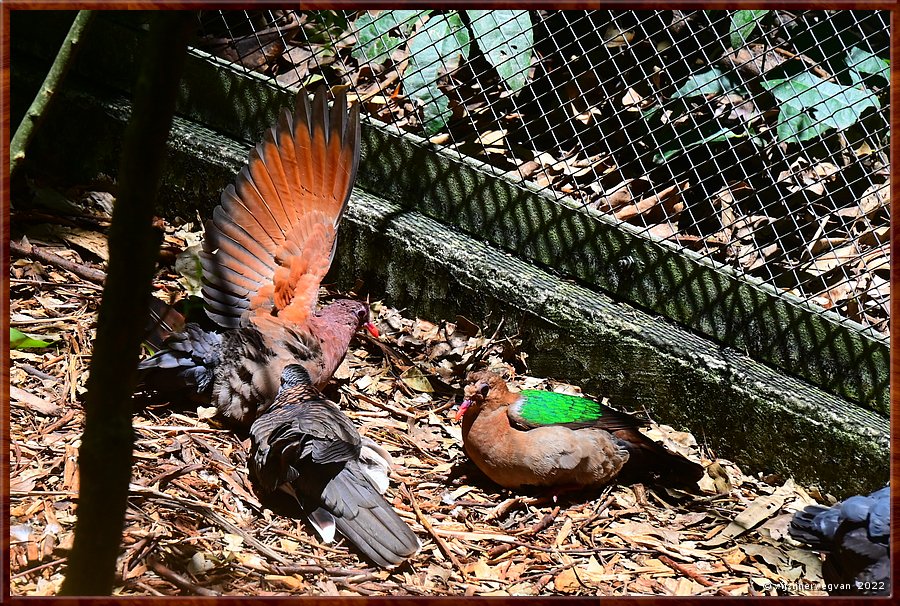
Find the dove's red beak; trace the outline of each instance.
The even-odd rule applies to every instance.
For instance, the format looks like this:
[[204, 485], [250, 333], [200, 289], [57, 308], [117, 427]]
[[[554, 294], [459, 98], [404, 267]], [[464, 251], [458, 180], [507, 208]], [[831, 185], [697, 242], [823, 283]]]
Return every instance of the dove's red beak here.
[[466, 398], [460, 405], [455, 416], [455, 420], [458, 421], [463, 417], [465, 413], [468, 408], [472, 403], [471, 399]]
[[379, 332], [377, 328], [373, 322], [369, 321], [364, 324], [364, 326], [371, 336], [375, 338], [379, 338]]

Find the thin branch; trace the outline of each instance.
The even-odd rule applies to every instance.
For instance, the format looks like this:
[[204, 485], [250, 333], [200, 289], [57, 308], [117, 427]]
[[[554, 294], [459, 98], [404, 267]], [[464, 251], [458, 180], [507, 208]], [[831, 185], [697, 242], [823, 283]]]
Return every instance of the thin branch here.
[[[213, 509], [209, 505], [198, 500], [196, 501], [175, 496], [150, 488], [133, 484], [130, 488], [131, 496], [149, 496], [174, 503], [179, 506], [189, 508], [199, 513], [230, 533], [240, 536], [246, 544], [253, 547], [271, 559], [281, 564], [288, 565], [288, 560], [258, 540], [252, 535], [234, 524]], [[176, 482], [172, 483], [177, 486], [183, 487]]]
[[[675, 571], [688, 577], [689, 578], [706, 587], [715, 587], [717, 584], [700, 573], [674, 561], [672, 558], [662, 554], [657, 557], [661, 562]], [[718, 595], [732, 595], [718, 587], [715, 592]]]
[[214, 596], [220, 596], [221, 594], [215, 591], [199, 586], [173, 571], [151, 556], [147, 558], [147, 563], [149, 568], [162, 578], [170, 582], [182, 590], [197, 595], [213, 597]]
[[422, 525], [429, 533], [435, 541], [442, 552], [448, 557], [459, 572], [463, 580], [468, 583], [469, 580], [467, 572], [457, 558], [455, 553], [451, 550], [447, 544], [435, 531], [427, 517], [422, 513], [414, 496], [412, 491], [404, 484], [402, 484], [402, 490], [409, 500], [417, 517]]
[[73, 63], [86, 29], [90, 22], [93, 12], [89, 10], [81, 10], [77, 14], [73, 23], [41, 87], [10, 142], [10, 174], [14, 175], [24, 159], [29, 144], [54, 96], [58, 91], [65, 75]]
[[9, 244], [11, 254], [17, 255], [44, 262], [68, 271], [81, 278], [97, 284], [103, 284], [106, 274], [102, 271], [71, 261], [44, 249], [33, 246], [24, 238], [22, 242], [16, 242], [11, 240]]

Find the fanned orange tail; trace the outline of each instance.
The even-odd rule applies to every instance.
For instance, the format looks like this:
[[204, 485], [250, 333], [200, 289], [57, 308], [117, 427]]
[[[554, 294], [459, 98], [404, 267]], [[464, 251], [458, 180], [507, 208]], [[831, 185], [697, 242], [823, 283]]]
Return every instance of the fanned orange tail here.
[[303, 325], [314, 310], [320, 282], [329, 269], [334, 251], [337, 229], [355, 180], [359, 159], [359, 104], [348, 112], [345, 92], [338, 93], [331, 109], [327, 108], [324, 85], [317, 91], [311, 105], [306, 90], [299, 91], [295, 113], [283, 110], [276, 126], [268, 130], [263, 141], [250, 153], [248, 164], [241, 170], [234, 184], [225, 190], [211, 220], [207, 222], [201, 257], [204, 281], [202, 292], [209, 316], [225, 329], [246, 326], [254, 315], [275, 315], [286, 321]]

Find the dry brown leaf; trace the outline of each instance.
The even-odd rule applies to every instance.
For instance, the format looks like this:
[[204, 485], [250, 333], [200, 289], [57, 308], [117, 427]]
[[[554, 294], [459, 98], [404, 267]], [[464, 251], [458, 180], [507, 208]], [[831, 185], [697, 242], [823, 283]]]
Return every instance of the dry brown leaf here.
[[559, 531], [554, 541], [554, 545], [560, 547], [565, 542], [569, 535], [572, 531], [573, 527], [573, 522], [571, 518], [567, 518], [562, 526]]
[[859, 246], [876, 246], [887, 243], [890, 237], [890, 225], [877, 228], [873, 228], [865, 232], [859, 236], [858, 240]]
[[72, 227], [55, 227], [54, 230], [62, 239], [72, 244], [88, 251], [95, 255], [104, 261], [108, 261], [108, 248], [106, 235], [98, 232]]
[[888, 210], [890, 202], [890, 183], [878, 183], [870, 186], [863, 194], [858, 207], [859, 214], [870, 218], [882, 209]]
[[36, 486], [35, 476], [44, 475], [38, 471], [34, 473], [25, 473], [18, 475], [13, 475], [9, 480], [8, 488], [11, 493], [24, 492], [31, 492]]
[[570, 567], [560, 572], [554, 580], [554, 586], [557, 591], [564, 593], [572, 593], [582, 586], [574, 569]]
[[426, 375], [416, 366], [412, 366], [401, 374], [401, 380], [412, 389], [419, 392], [429, 393], [433, 393], [434, 390]]
[[656, 194], [644, 198], [634, 204], [617, 210], [613, 215], [618, 219], [624, 221], [634, 220], [637, 216], [642, 216], [649, 222], [659, 222], [665, 220], [676, 222], [679, 215], [684, 208], [683, 193], [690, 185], [688, 181], [668, 187]]
[[781, 508], [786, 500], [794, 491], [793, 479], [789, 479], [784, 485], [780, 487], [771, 495], [761, 496], [757, 498], [716, 536], [704, 543], [708, 546], [714, 547], [724, 543], [759, 525], [763, 520], [767, 520]]
[[788, 536], [788, 528], [793, 517], [793, 513], [784, 513], [768, 520], [763, 524], [759, 528], [760, 533], [768, 536], [777, 541], [781, 541], [784, 537]]
[[732, 485], [728, 474], [724, 467], [717, 462], [713, 462], [705, 468], [706, 473], [700, 482], [702, 488], [707, 478], [712, 479], [712, 489], [718, 494], [726, 494], [730, 493], [732, 489]]

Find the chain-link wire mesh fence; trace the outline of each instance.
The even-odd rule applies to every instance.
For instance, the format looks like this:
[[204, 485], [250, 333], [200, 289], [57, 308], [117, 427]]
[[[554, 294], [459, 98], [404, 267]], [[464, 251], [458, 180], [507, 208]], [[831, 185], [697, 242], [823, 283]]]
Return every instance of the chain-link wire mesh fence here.
[[201, 13], [202, 49], [272, 77], [284, 89], [323, 82], [348, 86], [367, 115], [484, 162], [560, 197], [568, 196], [587, 211], [605, 214], [794, 294], [818, 307], [887, 335], [889, 310], [889, 161], [888, 157], [889, 13], [885, 11], [561, 11], [389, 10], [385, 11], [242, 11]]

